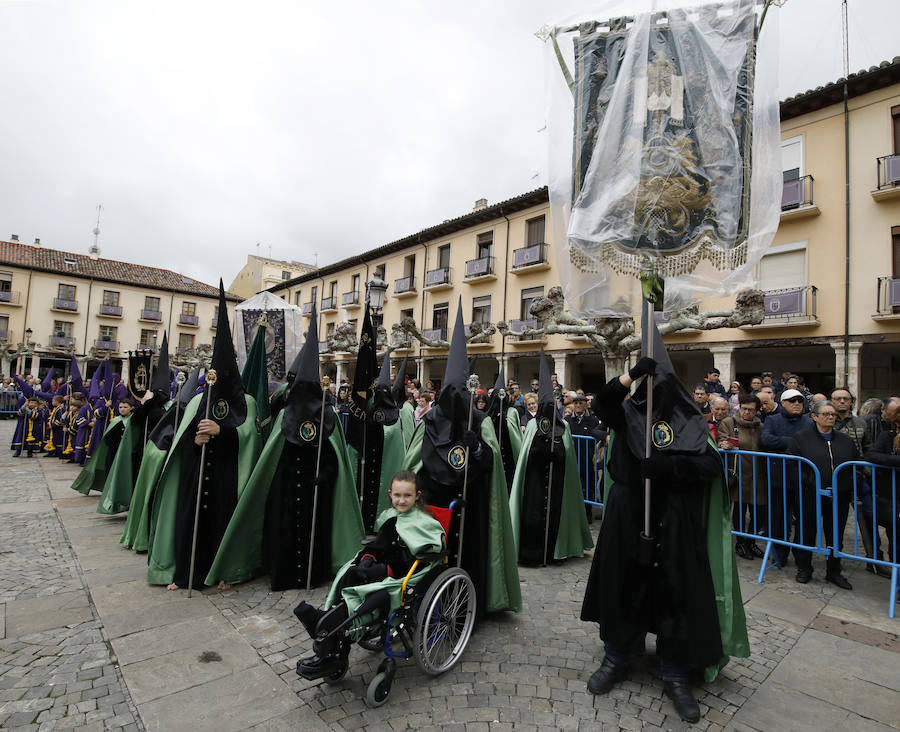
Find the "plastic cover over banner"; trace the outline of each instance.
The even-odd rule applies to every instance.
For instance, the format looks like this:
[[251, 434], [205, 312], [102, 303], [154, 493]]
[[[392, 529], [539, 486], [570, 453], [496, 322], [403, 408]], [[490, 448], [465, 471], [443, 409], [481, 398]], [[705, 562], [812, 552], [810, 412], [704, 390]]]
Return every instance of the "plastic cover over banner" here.
[[542, 30], [547, 39], [548, 121], [550, 136], [549, 185], [555, 252], [565, 296], [574, 312], [587, 316], [633, 315], [641, 311], [639, 272], [651, 269], [665, 280], [665, 310], [676, 310], [711, 298], [729, 296], [755, 284], [754, 269], [778, 228], [782, 185], [777, 84], [777, 13], [769, 12], [758, 38], [760, 4], [755, 0], [697, 3], [631, 0], [607, 3], [592, 19]]
[[237, 305], [235, 309], [234, 326], [236, 350], [239, 366], [242, 370], [258, 326], [259, 319], [265, 312], [268, 325], [266, 336], [266, 351], [270, 379], [280, 381], [284, 379], [287, 370], [293, 362], [301, 347], [304, 333], [304, 320], [300, 308], [267, 291], [263, 291]]

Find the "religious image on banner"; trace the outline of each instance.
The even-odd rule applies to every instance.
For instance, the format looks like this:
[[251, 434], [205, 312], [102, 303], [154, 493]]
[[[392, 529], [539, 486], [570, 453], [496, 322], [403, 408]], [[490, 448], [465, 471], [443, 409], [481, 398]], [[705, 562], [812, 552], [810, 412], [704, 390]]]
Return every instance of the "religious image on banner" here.
[[153, 352], [148, 350], [144, 351], [139, 350], [134, 352], [128, 351], [128, 387], [132, 396], [137, 399], [141, 399], [150, 387], [152, 374], [152, 366]]
[[285, 325], [284, 310], [257, 310], [251, 309], [243, 311], [243, 328], [244, 342], [248, 344], [252, 343], [261, 317], [265, 315], [268, 324], [266, 331], [266, 350], [267, 368], [272, 379], [281, 380], [285, 378]]

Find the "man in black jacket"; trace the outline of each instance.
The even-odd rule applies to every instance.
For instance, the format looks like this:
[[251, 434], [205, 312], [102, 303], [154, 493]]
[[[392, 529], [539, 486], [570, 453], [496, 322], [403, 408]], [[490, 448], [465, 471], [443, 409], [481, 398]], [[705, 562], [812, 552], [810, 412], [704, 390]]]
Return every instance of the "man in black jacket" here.
[[[787, 453], [809, 459], [818, 469], [823, 489], [832, 488], [833, 499], [822, 499], [822, 520], [824, 540], [827, 544], [833, 535], [833, 508], [830, 501], [837, 500], [838, 546], [843, 549], [843, 531], [846, 524], [853, 491], [853, 470], [846, 470], [839, 472], [837, 485], [832, 485], [832, 476], [836, 467], [845, 462], [859, 459], [859, 454], [852, 439], [845, 434], [834, 429], [837, 412], [833, 402], [826, 400], [815, 403], [811, 411], [814, 427], [794, 434]], [[802, 504], [801, 543], [808, 546], [815, 545], [817, 531], [815, 506], [816, 488], [813, 473], [805, 467], [802, 472], [801, 498]], [[842, 574], [840, 558], [829, 553], [826, 563], [826, 580], [843, 589], [851, 590], [852, 586]], [[794, 550], [798, 566], [796, 581], [805, 584], [811, 579], [813, 571], [811, 562], [812, 554], [809, 550]]]

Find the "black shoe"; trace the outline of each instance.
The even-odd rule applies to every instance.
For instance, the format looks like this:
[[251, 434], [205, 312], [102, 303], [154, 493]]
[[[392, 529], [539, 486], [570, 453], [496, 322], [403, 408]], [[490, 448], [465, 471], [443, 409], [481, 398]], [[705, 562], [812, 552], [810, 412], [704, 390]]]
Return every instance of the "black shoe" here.
[[311, 638], [315, 638], [316, 634], [316, 627], [323, 614], [323, 611], [303, 601], [292, 611], [303, 625]]
[[852, 590], [852, 585], [843, 575], [838, 572], [833, 573], [826, 573], [826, 581], [831, 583], [844, 590]]
[[747, 546], [742, 542], [738, 542], [735, 547], [735, 554], [740, 557], [746, 559], [750, 559], [752, 558], [748, 551]]
[[750, 542], [747, 546], [752, 557], [762, 559], [764, 556], [764, 551], [754, 542]]
[[776, 550], [774, 564], [779, 568], [783, 568], [787, 566], [789, 562], [789, 554], [785, 552], [786, 553], [781, 553]]
[[339, 653], [322, 656], [315, 655], [309, 658], [298, 660], [296, 670], [298, 675], [307, 680], [314, 680], [335, 675], [345, 669], [347, 662], [347, 657]]
[[802, 567], [797, 570], [796, 577], [796, 582], [803, 584], [808, 583], [811, 579], [813, 572], [812, 568], [808, 567]]
[[21, 456], [21, 450], [14, 452], [13, 458], [14, 457], [16, 457], [17, 458]]
[[700, 718], [700, 709], [698, 704], [692, 694], [690, 685], [687, 683], [673, 682], [664, 682], [664, 693], [670, 698], [674, 705], [677, 712], [682, 719], [689, 722], [697, 722]]
[[591, 693], [599, 695], [608, 693], [616, 684], [625, 679], [629, 670], [629, 666], [622, 664], [615, 664], [605, 658], [599, 668], [592, 674], [587, 683], [587, 688]]

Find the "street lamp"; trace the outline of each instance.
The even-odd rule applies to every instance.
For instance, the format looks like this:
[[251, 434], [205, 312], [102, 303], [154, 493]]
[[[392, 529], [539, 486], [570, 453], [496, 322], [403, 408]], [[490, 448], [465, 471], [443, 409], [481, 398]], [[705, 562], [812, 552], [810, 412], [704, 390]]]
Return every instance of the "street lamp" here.
[[383, 307], [388, 286], [381, 278], [377, 272], [376, 272], [371, 280], [366, 283], [367, 293], [366, 299], [369, 305], [372, 310], [373, 314], [377, 315]]
[[33, 331], [30, 327], [25, 330], [26, 344], [25, 342], [26, 347], [31, 341], [32, 335], [33, 335]]

